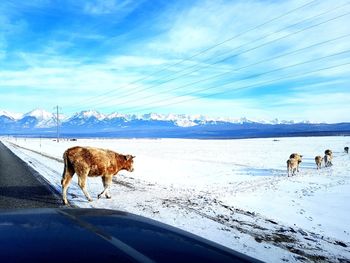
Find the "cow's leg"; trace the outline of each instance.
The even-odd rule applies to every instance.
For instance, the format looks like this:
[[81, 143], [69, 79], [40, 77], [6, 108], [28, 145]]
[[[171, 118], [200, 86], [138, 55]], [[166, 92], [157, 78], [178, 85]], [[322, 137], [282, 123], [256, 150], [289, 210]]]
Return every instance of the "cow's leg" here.
[[74, 174], [74, 170], [73, 169], [69, 169], [65, 167], [65, 168], [62, 180], [61, 179], [62, 191], [62, 195], [63, 203], [66, 205], [68, 205], [67, 196], [67, 190], [70, 183]]
[[112, 182], [112, 176], [102, 176], [102, 180], [104, 188], [104, 189], [98, 196], [99, 199], [102, 195], [106, 194], [105, 195], [107, 199], [111, 198], [111, 195], [109, 193], [109, 188]]
[[78, 179], [78, 183], [84, 194], [88, 200], [89, 202], [93, 201], [88, 192], [86, 188], [87, 172], [86, 174], [80, 175], [79, 175]]

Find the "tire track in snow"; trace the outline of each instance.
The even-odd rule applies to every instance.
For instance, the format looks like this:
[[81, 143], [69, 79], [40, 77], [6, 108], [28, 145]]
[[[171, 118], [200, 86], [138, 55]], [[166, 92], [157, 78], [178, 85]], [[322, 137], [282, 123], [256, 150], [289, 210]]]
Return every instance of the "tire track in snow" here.
[[300, 228], [287, 226], [281, 224], [273, 220], [264, 217], [256, 213], [239, 209], [229, 206], [218, 200], [202, 196], [198, 196], [190, 199], [172, 198], [174, 199], [163, 199], [162, 206], [178, 206], [180, 208], [199, 215], [204, 218], [211, 220], [222, 225], [224, 230], [229, 231], [233, 230], [245, 234], [252, 236], [258, 243], [267, 243], [289, 251], [295, 255], [296, 260], [315, 262], [348, 262], [346, 258], [350, 258], [350, 243], [346, 243], [338, 240], [320, 235]]
[[10, 144], [14, 147], [17, 148], [23, 149], [40, 155], [47, 158], [54, 160], [58, 162], [63, 163], [63, 159], [58, 158], [41, 152], [31, 149], [18, 145], [12, 142], [7, 142]]

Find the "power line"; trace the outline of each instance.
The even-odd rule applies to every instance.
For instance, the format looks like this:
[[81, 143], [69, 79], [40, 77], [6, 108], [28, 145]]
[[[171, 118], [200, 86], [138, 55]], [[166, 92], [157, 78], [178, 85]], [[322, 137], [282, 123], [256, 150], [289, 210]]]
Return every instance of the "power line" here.
[[[249, 29], [233, 36], [227, 39], [201, 51], [187, 58], [183, 59], [178, 62], [169, 65], [162, 69], [148, 75], [144, 77], [131, 82], [121, 87], [121, 88], [125, 88], [131, 85], [136, 83], [147, 79], [150, 77], [165, 71], [184, 62], [188, 61], [220, 46], [237, 38], [249, 32], [253, 31], [266, 25], [272, 22], [289, 15], [290, 14], [300, 9], [302, 9], [319, 1], [317, 0], [312, 0], [307, 3], [288, 11], [285, 13], [269, 20], [263, 23]], [[102, 97], [114, 92], [116, 90], [114, 89], [109, 91], [108, 91], [101, 94], [92, 98], [91, 98], [81, 102], [86, 103], [88, 103], [87, 102], [96, 100], [97, 98]]]
[[[280, 78], [259, 83], [229, 90], [222, 91], [212, 94], [202, 95], [201, 98], [190, 98], [175, 102], [171, 103], [168, 103], [164, 105], [149, 107], [148, 108], [136, 109], [136, 110], [140, 111], [151, 110], [158, 108], [180, 104], [186, 102], [203, 99], [204, 98], [212, 97], [229, 93], [236, 92], [242, 90], [264, 86], [264, 85], [277, 83], [284, 80], [290, 79], [297, 78], [307, 75], [320, 72], [325, 70], [332, 69], [348, 65], [350, 65], [350, 62], [346, 62], [338, 65], [326, 67], [319, 69], [306, 72], [305, 72], [301, 74], [297, 74], [293, 75], [294, 74], [287, 75]], [[210, 89], [211, 88], [207, 88], [200, 91], [205, 91]], [[224, 85], [228, 85], [232, 83], [228, 83]], [[191, 93], [189, 93], [185, 95], [191, 95]], [[135, 107], [134, 110], [135, 111]]]
[[[348, 53], [350, 52], [350, 50], [346, 50], [340, 52], [309, 60], [279, 68], [267, 71], [262, 73], [254, 74], [255, 75], [245, 77], [239, 80], [234, 82], [230, 82], [229, 84], [231, 84], [239, 81], [246, 80], [250, 79], [269, 74], [275, 72], [298, 66], [318, 61], [328, 58]], [[179, 96], [177, 98], [195, 94], [199, 92], [207, 91], [215, 88], [217, 87], [208, 87], [210, 88], [206, 88], [186, 93]], [[163, 102], [164, 99], [160, 100], [158, 100], [150, 102], [149, 104], [153, 104], [161, 102]], [[127, 108], [122, 109], [124, 110], [133, 110], [136, 108], [134, 107], [129, 107]], [[225, 84], [221, 86], [221, 87], [226, 85]]]
[[[227, 75], [234, 73], [232, 72], [236, 73], [241, 70], [244, 69], [269, 61], [270, 61], [293, 54], [298, 53], [305, 50], [336, 41], [350, 36], [350, 34], [347, 34], [342, 36], [324, 41], [305, 47], [292, 51], [272, 57], [253, 63], [243, 66], [239, 68], [236, 68], [228, 72], [221, 73], [217, 75], [213, 76], [203, 79], [198, 80], [194, 82], [185, 84], [178, 87], [172, 89], [171, 91], [173, 91], [177, 90], [197, 84], [203, 82]], [[167, 91], [162, 91], [157, 93], [157, 95], [169, 92]], [[147, 97], [143, 97], [143, 99], [149, 98], [154, 96], [145, 96]], [[299, 63], [299, 65], [304, 64], [310, 62], [301, 62], [303, 63]], [[332, 55], [331, 55], [325, 57], [333, 56], [335, 55], [333, 53]], [[315, 61], [320, 59], [318, 57]], [[292, 67], [288, 66], [284, 68]], [[297, 65], [292, 65], [292, 66], [296, 66]], [[266, 74], [268, 73], [263, 73]]]
[[59, 128], [60, 124], [59, 115], [59, 108], [61, 108], [57, 105], [57, 106], [53, 108], [56, 109], [56, 115], [57, 116], [53, 115], [54, 117], [55, 122], [56, 120], [56, 134], [57, 142], [59, 142]]
[[[219, 60], [206, 66], [205, 68], [212, 66], [225, 61], [229, 59], [243, 54], [259, 48], [270, 44], [293, 35], [300, 33], [315, 27], [329, 22], [340, 18], [350, 14], [350, 12], [348, 12], [331, 18], [321, 22], [307, 27], [291, 33], [276, 39], [263, 43], [251, 48], [244, 50], [244, 51]], [[160, 86], [170, 81], [172, 81], [180, 78], [186, 75], [192, 74], [199, 71], [200, 70], [195, 70], [188, 72], [185, 74], [174, 78], [156, 85], [152, 85], [152, 86], [145, 89], [144, 90]], [[118, 106], [127, 104], [131, 102], [134, 102], [136, 100], [128, 100], [118, 104]], [[103, 102], [99, 102], [91, 105], [97, 106]], [[156, 95], [150, 95], [143, 98], [148, 98]], [[102, 101], [105, 102], [112, 100], [110, 99], [112, 98], [107, 98], [109, 99]], [[165, 93], [163, 92], [158, 92], [157, 95], [161, 94], [159, 93]], [[173, 89], [172, 90], [168, 90], [168, 91], [172, 91]]]

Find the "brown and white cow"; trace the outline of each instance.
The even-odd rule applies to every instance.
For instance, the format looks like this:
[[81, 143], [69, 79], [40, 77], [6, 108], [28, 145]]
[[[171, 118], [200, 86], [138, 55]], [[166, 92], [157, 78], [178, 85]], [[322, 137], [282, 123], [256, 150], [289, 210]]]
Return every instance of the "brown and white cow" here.
[[302, 159], [303, 155], [301, 155], [298, 153], [292, 153], [289, 158], [292, 159], [298, 160], [297, 161], [297, 172], [299, 172], [299, 166], [302, 161]]
[[329, 167], [333, 165], [332, 163], [333, 155], [328, 155], [327, 153], [324, 157], [325, 167]]
[[297, 170], [299, 164], [297, 159], [293, 158], [291, 158], [287, 160], [287, 173], [289, 177], [291, 173], [292, 176], [294, 176]]
[[321, 156], [316, 156], [315, 158], [315, 162], [318, 170], [319, 169], [320, 169], [322, 164], [323, 158]]
[[333, 155], [332, 151], [330, 149], [326, 149], [324, 153], [325, 153], [324, 159], [325, 165], [325, 167], [329, 167], [333, 165], [332, 163]]
[[68, 204], [67, 197], [67, 188], [75, 172], [78, 176], [78, 183], [84, 194], [89, 201], [93, 201], [92, 200], [86, 188], [86, 183], [87, 177], [92, 177], [101, 176], [104, 188], [104, 190], [98, 195], [98, 199], [104, 194], [107, 198], [111, 198], [108, 189], [111, 184], [113, 176], [117, 174], [121, 170], [126, 170], [130, 172], [134, 171], [133, 164], [133, 160], [136, 156], [128, 155], [122, 155], [110, 150], [90, 147], [83, 147], [78, 146], [67, 149], [63, 154], [64, 164], [64, 169], [61, 182], [62, 188], [62, 197], [64, 204]]

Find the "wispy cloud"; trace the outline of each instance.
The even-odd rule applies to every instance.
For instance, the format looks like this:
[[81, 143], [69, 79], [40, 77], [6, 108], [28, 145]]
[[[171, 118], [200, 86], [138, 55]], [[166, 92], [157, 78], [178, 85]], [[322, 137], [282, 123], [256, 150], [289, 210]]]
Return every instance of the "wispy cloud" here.
[[134, 8], [136, 8], [140, 2], [128, 0], [121, 0], [123, 1], [115, 0], [95, 0], [87, 2], [85, 0], [84, 3], [83, 9], [85, 13], [95, 15], [100, 15], [116, 13], [127, 13], [125, 14], [132, 12]]

